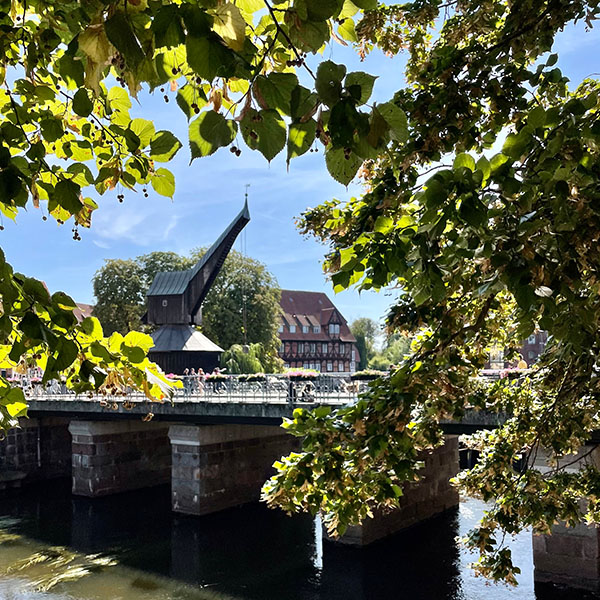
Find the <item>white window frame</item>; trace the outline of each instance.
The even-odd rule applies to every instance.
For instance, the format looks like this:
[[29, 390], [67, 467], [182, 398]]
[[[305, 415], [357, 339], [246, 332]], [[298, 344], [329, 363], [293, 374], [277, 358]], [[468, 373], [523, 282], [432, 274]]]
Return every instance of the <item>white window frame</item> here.
[[328, 352], [328, 344], [327, 342], [323, 342], [322, 344], [322, 348], [321, 349], [322, 353], [327, 354]]
[[290, 325], [289, 327], [290, 333], [295, 333], [296, 331], [296, 326], [294, 325]]
[[302, 329], [302, 333], [306, 334], [309, 333], [309, 328], [310, 330], [309, 326], [304, 326], [303, 324]]
[[328, 361], [327, 364], [327, 371], [329, 372], [333, 372], [333, 363], [330, 361]]
[[320, 326], [316, 325], [318, 326], [313, 326], [313, 333], [317, 334], [321, 332], [321, 330]]

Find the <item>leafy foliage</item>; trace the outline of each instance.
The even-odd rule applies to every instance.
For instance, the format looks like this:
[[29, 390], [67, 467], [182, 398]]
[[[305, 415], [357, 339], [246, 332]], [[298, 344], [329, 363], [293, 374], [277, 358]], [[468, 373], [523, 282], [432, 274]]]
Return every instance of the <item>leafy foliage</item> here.
[[365, 369], [375, 354], [375, 349], [376, 337], [379, 330], [379, 327], [375, 321], [366, 317], [355, 319], [350, 325], [350, 330], [355, 337], [360, 359], [358, 366], [359, 371]]
[[[281, 372], [284, 362], [266, 351], [263, 343], [254, 343], [249, 345], [245, 348], [239, 344], [232, 345], [223, 355], [221, 361], [222, 367], [226, 368], [228, 374], [254, 374], [261, 373], [264, 380], [264, 373], [272, 373]], [[259, 379], [245, 378], [244, 381], [253, 381]]]
[[[361, 173], [367, 184], [366, 194], [345, 203], [330, 201], [304, 214], [300, 228], [330, 245], [325, 267], [336, 288], [378, 289], [391, 285], [403, 289], [387, 319], [388, 329], [413, 338], [410, 353], [387, 378], [378, 379], [357, 403], [327, 415], [298, 410], [285, 427], [303, 439], [303, 451], [287, 457], [263, 490], [267, 501], [290, 510], [322, 511], [329, 531], [343, 533], [348, 525], [368, 516], [373, 506], [395, 506], [403, 483], [419, 478], [419, 453], [443, 443], [441, 418], [460, 419], [466, 409], [497, 410], [511, 415], [502, 427], [472, 436], [468, 444], [482, 451], [479, 465], [456, 478], [461, 489], [493, 504], [479, 525], [464, 541], [482, 556], [474, 568], [483, 575], [515, 583], [515, 569], [502, 539], [526, 526], [546, 533], [554, 522], [599, 522], [600, 471], [591, 460], [576, 472], [566, 472], [558, 460], [586, 444], [600, 426], [598, 374], [600, 304], [598, 300], [600, 215], [598, 186], [600, 135], [598, 81], [589, 78], [573, 90], [557, 66], [557, 55], [548, 55], [556, 33], [568, 23], [584, 19], [589, 27], [599, 14], [596, 1], [451, 2], [451, 14], [444, 13], [449, 3], [427, 0], [369, 11], [356, 30], [363, 53], [375, 45], [390, 53], [408, 49], [407, 87], [396, 92], [393, 102], [377, 106], [378, 115], [390, 128], [394, 138], [388, 152], [364, 163]], [[476, 378], [493, 346], [512, 348], [539, 327], [550, 334], [547, 351], [524, 380], [483, 385]], [[320, 96], [339, 107], [342, 71], [330, 67]], [[533, 467], [540, 448], [548, 450], [550, 470], [542, 472]], [[512, 466], [522, 456], [526, 468], [518, 473]]]

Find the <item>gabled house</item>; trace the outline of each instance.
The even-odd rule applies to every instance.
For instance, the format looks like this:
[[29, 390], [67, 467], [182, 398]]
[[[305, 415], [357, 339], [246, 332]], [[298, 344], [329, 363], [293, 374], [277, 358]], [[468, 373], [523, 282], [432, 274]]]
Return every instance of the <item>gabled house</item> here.
[[324, 293], [292, 290], [281, 290], [281, 301], [282, 315], [278, 334], [281, 341], [279, 354], [288, 368], [302, 368], [313, 369], [326, 373], [350, 373], [355, 372], [360, 359], [355, 338], [352, 334], [344, 317]]

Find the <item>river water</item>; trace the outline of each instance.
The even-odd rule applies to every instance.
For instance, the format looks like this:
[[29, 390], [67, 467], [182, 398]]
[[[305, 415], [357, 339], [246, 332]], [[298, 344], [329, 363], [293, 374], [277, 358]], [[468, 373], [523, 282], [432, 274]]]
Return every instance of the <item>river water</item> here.
[[172, 514], [168, 488], [158, 488], [92, 500], [70, 496], [69, 481], [54, 481], [0, 497], [0, 600], [379, 600], [396, 599], [417, 600], [581, 600], [593, 597], [548, 586], [534, 588], [530, 532], [524, 532], [512, 541], [512, 551], [522, 572], [517, 589], [488, 583], [473, 576], [467, 565], [473, 558], [458, 546], [454, 538], [467, 532], [486, 507], [472, 498], [463, 501], [459, 508], [362, 550], [323, 542], [318, 524], [306, 515], [291, 518], [257, 503], [200, 518]]

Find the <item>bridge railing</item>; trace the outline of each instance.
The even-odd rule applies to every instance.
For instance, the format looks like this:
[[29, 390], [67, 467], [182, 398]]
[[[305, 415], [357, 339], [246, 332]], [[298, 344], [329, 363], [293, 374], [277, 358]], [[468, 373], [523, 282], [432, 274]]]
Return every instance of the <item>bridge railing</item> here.
[[[179, 377], [184, 387], [176, 389], [173, 401], [178, 402], [282, 403], [299, 404], [305, 403], [328, 404], [346, 404], [355, 400], [359, 394], [367, 389], [368, 381], [353, 381], [348, 377], [338, 377], [323, 375], [312, 378], [293, 379], [282, 374], [270, 374], [262, 376], [234, 375], [222, 375], [202, 377], [195, 376]], [[97, 400], [99, 396], [82, 394], [78, 395], [67, 389], [65, 384], [57, 381], [52, 381], [46, 385], [36, 384], [24, 385], [24, 390], [28, 398], [38, 400]], [[133, 390], [125, 390], [127, 395], [109, 395], [105, 398], [111, 401], [144, 401], [146, 396]]]

